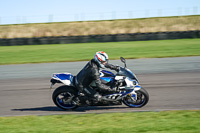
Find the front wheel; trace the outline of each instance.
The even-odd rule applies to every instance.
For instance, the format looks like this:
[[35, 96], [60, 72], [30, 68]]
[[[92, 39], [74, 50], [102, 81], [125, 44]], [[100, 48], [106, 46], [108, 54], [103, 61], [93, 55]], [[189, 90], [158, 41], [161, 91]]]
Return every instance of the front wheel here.
[[123, 98], [123, 103], [128, 106], [132, 108], [139, 108], [144, 106], [148, 103], [149, 99], [149, 95], [147, 91], [143, 88], [139, 89], [141, 90], [136, 91], [137, 95], [137, 100], [134, 100], [134, 98], [132, 96], [128, 95], [127, 96]]
[[76, 94], [77, 94], [75, 90], [71, 87], [63, 86], [61, 86], [57, 88], [53, 93], [52, 97], [53, 101], [57, 107], [58, 107], [64, 110], [69, 110], [77, 108], [79, 106], [77, 106], [75, 101], [73, 100], [76, 98]]

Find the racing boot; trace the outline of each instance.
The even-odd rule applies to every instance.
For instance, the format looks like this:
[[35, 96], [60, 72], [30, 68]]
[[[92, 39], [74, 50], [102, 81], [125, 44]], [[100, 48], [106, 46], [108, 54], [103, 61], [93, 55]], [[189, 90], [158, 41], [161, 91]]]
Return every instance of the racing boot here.
[[94, 95], [94, 97], [97, 101], [97, 102], [101, 101], [102, 97], [102, 95], [100, 95], [97, 91]]

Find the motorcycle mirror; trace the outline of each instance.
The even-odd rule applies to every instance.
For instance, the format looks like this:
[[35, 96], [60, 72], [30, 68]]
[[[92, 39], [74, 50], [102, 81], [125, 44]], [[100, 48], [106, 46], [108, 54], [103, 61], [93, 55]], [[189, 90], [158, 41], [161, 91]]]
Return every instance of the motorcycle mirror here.
[[126, 60], [122, 57], [120, 57], [121, 60], [125, 65], [126, 68]]

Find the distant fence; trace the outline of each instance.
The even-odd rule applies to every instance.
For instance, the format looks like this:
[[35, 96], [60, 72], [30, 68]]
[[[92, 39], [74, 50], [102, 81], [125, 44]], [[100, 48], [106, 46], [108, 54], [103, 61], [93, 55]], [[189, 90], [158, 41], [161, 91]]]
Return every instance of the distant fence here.
[[34, 23], [63, 22], [83, 21], [87, 21], [106, 20], [125, 19], [142, 18], [157, 17], [176, 16], [182, 16], [195, 15], [199, 15], [200, 13], [200, 7], [197, 3], [196, 6], [192, 7], [185, 7], [173, 8], [159, 9], [161, 8], [156, 9], [136, 10], [126, 11], [122, 11], [102, 12], [95, 12], [89, 13], [83, 12], [72, 14], [67, 14], [63, 13], [59, 14], [33, 15], [25, 16], [2, 16], [3, 14], [4, 13], [0, 14], [0, 25], [11, 24], [21, 24]]
[[146, 33], [136, 33], [122, 34], [98, 35], [78, 36], [67, 36], [51, 37], [47, 37], [27, 38], [22, 38], [4, 39], [0, 39], [0, 46], [5, 46], [24, 45], [31, 45], [50, 44], [61, 44], [80, 43], [100, 42], [111, 42], [130, 41], [134, 41], [153, 40], [160, 40], [175, 39], [194, 38], [200, 38], [200, 32], [199, 30], [197, 31], [184, 31], [170, 32], [166, 32]]

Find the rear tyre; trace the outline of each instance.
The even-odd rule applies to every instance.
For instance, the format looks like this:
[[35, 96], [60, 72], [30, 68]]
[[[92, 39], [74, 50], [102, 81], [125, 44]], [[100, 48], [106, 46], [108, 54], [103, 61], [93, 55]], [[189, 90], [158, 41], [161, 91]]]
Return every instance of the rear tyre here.
[[65, 86], [61, 86], [59, 87], [53, 92], [52, 97], [54, 104], [58, 107], [64, 110], [70, 110], [74, 109], [78, 107], [76, 101], [75, 101], [77, 93], [77, 92], [73, 87]]
[[136, 91], [137, 95], [137, 100], [133, 100], [135, 99], [131, 97], [133, 96], [127, 95], [127, 96], [123, 98], [123, 103], [128, 106], [132, 108], [139, 108], [144, 106], [148, 103], [149, 99], [149, 95], [147, 91], [143, 88], [139, 89], [141, 90]]

